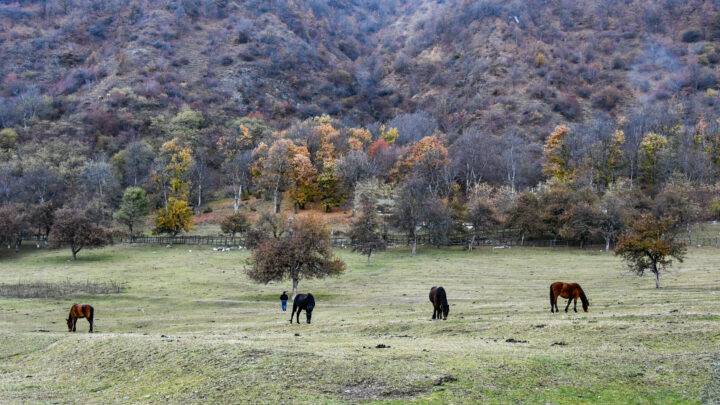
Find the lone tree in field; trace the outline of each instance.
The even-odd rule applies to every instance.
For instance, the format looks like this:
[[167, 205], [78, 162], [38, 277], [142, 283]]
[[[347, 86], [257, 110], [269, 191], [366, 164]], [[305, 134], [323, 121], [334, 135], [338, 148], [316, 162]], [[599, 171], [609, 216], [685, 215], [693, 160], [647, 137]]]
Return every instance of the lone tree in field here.
[[115, 219], [121, 223], [128, 227], [130, 236], [133, 236], [137, 225], [141, 223], [143, 218], [147, 216], [149, 212], [149, 202], [145, 191], [139, 187], [128, 187], [124, 193], [118, 210], [115, 214]]
[[319, 217], [309, 216], [289, 220], [285, 225], [286, 230], [275, 236], [271, 233], [261, 239], [254, 248], [248, 262], [250, 266], [247, 270], [248, 276], [255, 281], [265, 283], [287, 279], [291, 279], [293, 298], [297, 293], [300, 279], [322, 278], [337, 275], [343, 272], [346, 264], [333, 255], [329, 230]]
[[665, 268], [672, 264], [672, 258], [682, 262], [686, 253], [686, 246], [675, 239], [676, 233], [672, 220], [668, 218], [658, 218], [650, 214], [643, 214], [633, 222], [630, 228], [618, 242], [615, 253], [623, 258], [630, 268], [635, 271], [638, 275], [642, 276], [646, 270], [650, 270], [655, 276], [656, 288], [660, 288], [660, 276], [661, 268]]
[[382, 225], [381, 221], [377, 214], [375, 203], [369, 196], [363, 194], [361, 204], [361, 209], [357, 220], [353, 223], [350, 231], [350, 235], [353, 251], [357, 251], [367, 256], [369, 262], [373, 251], [378, 251], [385, 250], [387, 246], [386, 242], [383, 238], [381, 229]]
[[229, 234], [234, 237], [238, 233], [242, 234], [248, 231], [250, 224], [247, 218], [244, 214], [239, 212], [236, 212], [228, 216], [223, 219], [220, 224], [221, 230], [224, 234]]
[[63, 247], [67, 246], [71, 249], [73, 260], [76, 260], [78, 253], [84, 248], [90, 248], [106, 246], [111, 243], [111, 238], [108, 231], [92, 222], [83, 211], [76, 209], [61, 209], [56, 212], [55, 221], [51, 229], [49, 237], [51, 246], [56, 247]]

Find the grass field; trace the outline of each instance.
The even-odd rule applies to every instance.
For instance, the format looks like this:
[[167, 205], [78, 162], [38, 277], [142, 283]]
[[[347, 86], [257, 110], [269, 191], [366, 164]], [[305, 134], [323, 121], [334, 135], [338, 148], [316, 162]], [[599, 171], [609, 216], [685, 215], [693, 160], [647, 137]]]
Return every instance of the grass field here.
[[[318, 303], [311, 324], [290, 325], [279, 309], [278, 295], [288, 284], [255, 285], [242, 274], [246, 252], [214, 252], [209, 248], [117, 247], [81, 252], [79, 262], [69, 262], [69, 251], [28, 251], [16, 256], [5, 254], [0, 260], [0, 283], [37, 282], [122, 283], [126, 289], [120, 294], [44, 299], [0, 298], [0, 402], [169, 402], [296, 403], [384, 401], [390, 402], [587, 403], [692, 403], [719, 401], [720, 293], [720, 250], [691, 250], [688, 259], [663, 278], [664, 288], [655, 291], [653, 280], [630, 275], [614, 256], [598, 252], [536, 249], [423, 250], [414, 258], [402, 249], [380, 254], [368, 264], [363, 257], [342, 250], [338, 253], [348, 264], [347, 273], [334, 279], [301, 281], [301, 290], [315, 293]], [[548, 284], [556, 279], [581, 282], [591, 301], [590, 313], [549, 313]], [[77, 334], [67, 334], [64, 319], [72, 302], [89, 302], [96, 308], [96, 334], [87, 334], [87, 322], [79, 320]], [[451, 305], [449, 320], [432, 322], [427, 294], [430, 286], [442, 284], [447, 289]]]

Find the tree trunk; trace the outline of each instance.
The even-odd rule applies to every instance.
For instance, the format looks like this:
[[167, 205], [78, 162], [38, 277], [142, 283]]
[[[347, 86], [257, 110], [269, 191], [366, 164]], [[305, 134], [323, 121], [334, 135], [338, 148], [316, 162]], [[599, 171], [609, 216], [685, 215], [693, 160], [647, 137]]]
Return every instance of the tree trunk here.
[[660, 288], [660, 273], [658, 268], [657, 267], [657, 263], [655, 262], [653, 262], [653, 267], [652, 272], [654, 273], [655, 277], [656, 290]]
[[608, 252], [610, 248], [610, 239], [611, 238], [607, 237], [605, 239], [606, 242], [605, 247], [605, 252]]
[[415, 256], [414, 255], [416, 254], [417, 240], [417, 236], [415, 236], [414, 235], [412, 244], [411, 255]]
[[202, 198], [202, 185], [200, 181], [198, 184], [198, 201], [196, 211], [197, 214], [200, 214], [201, 212]]
[[277, 214], [280, 212], [279, 189], [275, 188], [273, 192], [273, 197], [274, 213]]
[[468, 247], [468, 251], [472, 251], [474, 246], [476, 237], [475, 234], [473, 234], [469, 242]]
[[293, 276], [292, 279], [292, 295], [291, 300], [294, 300], [295, 297], [298, 293], [298, 289], [299, 279], [297, 276]]
[[524, 232], [521, 236], [521, 246], [524, 246], [525, 233], [524, 235]]
[[234, 202], [233, 206], [234, 212], [235, 213], [239, 212], [242, 195], [242, 186], [238, 186], [234, 198]]
[[79, 249], [74, 248], [76, 247], [71, 247], [72, 256], [73, 260], [76, 260], [77, 253], [81, 250]]

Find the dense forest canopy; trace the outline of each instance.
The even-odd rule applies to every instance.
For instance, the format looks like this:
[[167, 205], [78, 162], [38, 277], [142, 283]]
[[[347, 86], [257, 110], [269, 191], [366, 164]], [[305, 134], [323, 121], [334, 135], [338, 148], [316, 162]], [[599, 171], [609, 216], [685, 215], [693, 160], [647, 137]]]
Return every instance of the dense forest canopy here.
[[[407, 229], [431, 223], [438, 233], [452, 229], [451, 219], [477, 210], [493, 216], [492, 224], [512, 222], [512, 212], [494, 212], [488, 204], [512, 207], [534, 203], [520, 193], [533, 192], [546, 209], [560, 186], [573, 191], [563, 205], [580, 209], [572, 215], [594, 215], [608, 194], [622, 187], [639, 192], [634, 208], [650, 210], [643, 197], [654, 201], [682, 186], [703, 219], [720, 213], [717, 179], [720, 169], [720, 1], [561, 0], [553, 1], [388, 0], [232, 1], [227, 0], [105, 1], [78, 0], [4, 1], [0, 4], [0, 203], [23, 207], [30, 219], [43, 205], [81, 207], [99, 221], [110, 221], [127, 187], [140, 187], [148, 193], [149, 207], [160, 212], [157, 229], [185, 230], [190, 208], [199, 213], [209, 200], [232, 197], [236, 211], [248, 194], [279, 202], [288, 199], [300, 210], [313, 203], [327, 210], [351, 206], [357, 194], [370, 193], [382, 200], [390, 194], [422, 199], [417, 205], [390, 204]], [[567, 222], [535, 232], [582, 239], [591, 236], [560, 230]], [[513, 222], [514, 229], [531, 226]]]

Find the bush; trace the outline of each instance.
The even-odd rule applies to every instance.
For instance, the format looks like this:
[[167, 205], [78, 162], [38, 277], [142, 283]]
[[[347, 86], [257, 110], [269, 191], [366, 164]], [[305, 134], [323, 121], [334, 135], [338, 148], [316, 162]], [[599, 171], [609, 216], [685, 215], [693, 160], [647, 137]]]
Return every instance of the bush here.
[[622, 96], [620, 92], [616, 89], [612, 87], [607, 87], [592, 97], [593, 104], [597, 107], [608, 111], [614, 109], [618, 105], [621, 100]]
[[710, 203], [708, 209], [710, 213], [713, 220], [720, 220], [720, 198], [714, 198]]
[[681, 34], [681, 40], [686, 43], [693, 43], [698, 41], [702, 39], [702, 34], [699, 30], [695, 29], [688, 29]]
[[238, 233], [242, 234], [248, 231], [250, 227], [250, 222], [244, 214], [237, 212], [226, 217], [220, 222], [221, 230], [224, 234], [229, 234], [234, 237]]
[[558, 112], [570, 120], [574, 120], [580, 117], [582, 113], [582, 109], [579, 103], [575, 97], [570, 95], [565, 95], [556, 100], [553, 106], [553, 111]]

